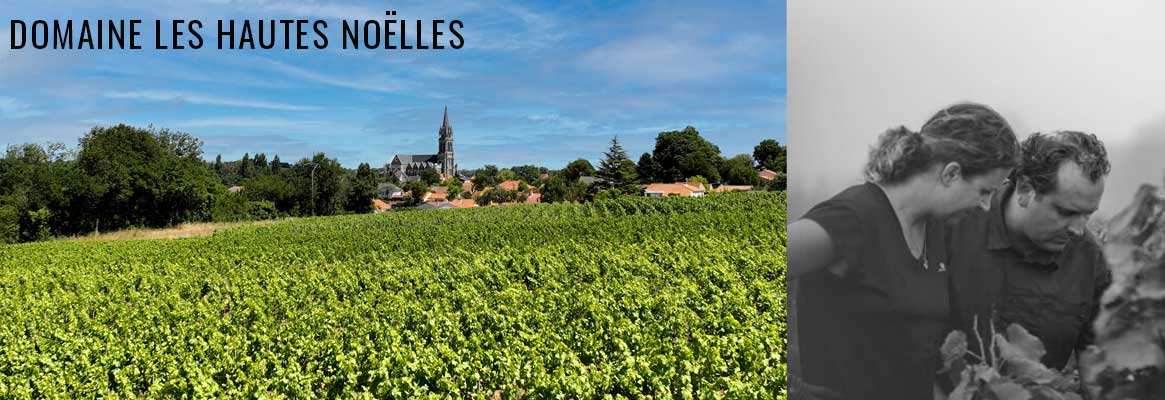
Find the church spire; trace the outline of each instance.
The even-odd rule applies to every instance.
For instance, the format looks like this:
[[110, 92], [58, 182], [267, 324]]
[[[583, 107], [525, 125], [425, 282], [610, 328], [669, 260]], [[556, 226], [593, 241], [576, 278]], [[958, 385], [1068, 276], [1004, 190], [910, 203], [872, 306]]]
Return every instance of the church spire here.
[[450, 127], [449, 122], [447, 104], [444, 109], [444, 117], [443, 121], [442, 128], [449, 127]]

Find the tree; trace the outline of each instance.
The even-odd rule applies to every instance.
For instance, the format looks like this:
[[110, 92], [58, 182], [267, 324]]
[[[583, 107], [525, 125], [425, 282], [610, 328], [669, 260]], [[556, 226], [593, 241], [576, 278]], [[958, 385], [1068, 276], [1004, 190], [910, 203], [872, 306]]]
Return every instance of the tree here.
[[674, 131], [662, 132], [657, 136], [656, 143], [652, 156], [659, 167], [655, 179], [669, 181], [680, 181], [686, 176], [701, 175], [713, 181], [719, 181], [720, 177], [717, 168], [721, 159], [719, 148], [701, 137], [694, 127], [689, 126], [681, 131]]
[[583, 176], [592, 176], [595, 174], [595, 170], [591, 163], [587, 160], [581, 158], [574, 161], [570, 162], [562, 172], [567, 180], [572, 181], [576, 181]]
[[484, 167], [475, 171], [472, 181], [476, 187], [482, 188], [496, 185], [497, 181], [497, 177], [499, 173], [498, 168], [494, 165], [485, 165]]
[[629, 159], [625, 150], [624, 150], [616, 137], [612, 139], [608, 150], [605, 154], [605, 158], [600, 163], [600, 167], [597, 172], [597, 176], [606, 180], [609, 187], [625, 194], [634, 193], [637, 189], [636, 182], [638, 178], [636, 172], [636, 164]]
[[78, 163], [83, 173], [93, 178], [96, 183], [92, 209], [87, 210], [94, 229], [118, 229], [134, 225], [145, 225], [147, 212], [155, 206], [156, 192], [150, 183], [160, 181], [160, 171], [154, 167], [162, 156], [162, 150], [153, 134], [145, 130], [119, 124], [109, 128], [94, 128], [81, 138]]
[[156, 219], [154, 225], [161, 223], [167, 226], [204, 217], [205, 211], [213, 201], [214, 193], [220, 190], [212, 171], [208, 169], [202, 161], [202, 144], [201, 140], [187, 133], [163, 129], [159, 131], [152, 131], [156, 137], [164, 155], [154, 167], [161, 172], [161, 180], [157, 182], [157, 206], [153, 209]]
[[419, 175], [421, 180], [430, 186], [439, 184], [441, 180], [440, 173], [435, 169], [431, 167], [427, 167], [422, 169]]
[[18, 243], [20, 240], [20, 218], [19, 213], [16, 207], [12, 205], [8, 205], [0, 204], [0, 244]]
[[[303, 215], [334, 215], [340, 208], [346, 195], [341, 180], [343, 169], [335, 159], [328, 158], [323, 152], [315, 154], [311, 159], [301, 159], [293, 168], [294, 179], [300, 206], [298, 207]], [[312, 172], [314, 168], [314, 187], [312, 183]]]
[[659, 167], [652, 157], [651, 153], [644, 152], [639, 159], [636, 168], [636, 172], [640, 182], [643, 183], [651, 183], [655, 181], [655, 177], [658, 173]]
[[157, 131], [119, 125], [107, 128], [95, 128], [82, 138], [77, 161], [80, 170], [93, 184], [83, 184], [89, 196], [89, 206], [83, 210], [95, 231], [101, 228], [116, 229], [133, 225], [157, 227], [173, 224], [201, 217], [218, 186], [214, 182], [212, 172], [201, 160], [201, 141], [187, 134], [165, 130]]
[[725, 160], [721, 163], [720, 174], [724, 183], [734, 185], [748, 185], [755, 186], [759, 184], [759, 176], [757, 171], [753, 166], [753, 159], [747, 154], [741, 154]]
[[448, 195], [448, 199], [454, 199], [458, 198], [462, 191], [463, 182], [455, 177], [451, 177], [444, 182]]
[[240, 178], [245, 180], [251, 176], [252, 161], [250, 160], [249, 153], [245, 153], [242, 159], [239, 164], [239, 168], [238, 169]]
[[541, 191], [542, 196], [541, 201], [545, 203], [583, 201], [585, 197], [586, 189], [577, 179], [572, 180], [568, 180], [564, 173], [559, 173], [551, 176], [544, 185]]
[[781, 173], [772, 181], [771, 181], [768, 188], [772, 191], [782, 191], [782, 192], [787, 190], [787, 174]]
[[520, 166], [515, 166], [509, 169], [516, 174], [519, 179], [528, 183], [533, 183], [539, 180], [539, 176], [542, 172], [543, 168], [532, 165], [524, 165]]
[[517, 180], [519, 177], [515, 172], [509, 169], [502, 169], [497, 175], [496, 182], [500, 183], [506, 181]]
[[362, 163], [358, 165], [357, 171], [350, 185], [345, 208], [349, 211], [360, 213], [367, 213], [372, 211], [372, 202], [377, 193], [376, 181], [368, 163]]
[[426, 183], [419, 180], [414, 180], [405, 184], [403, 191], [410, 194], [411, 204], [418, 204], [422, 203], [425, 195], [428, 191], [428, 186]]
[[758, 145], [754, 147], [753, 157], [761, 168], [784, 173], [786, 169], [787, 159], [787, 148], [780, 145], [776, 140], [770, 139], [761, 141]]
[[271, 202], [278, 211], [285, 214], [292, 214], [296, 211], [298, 193], [293, 182], [286, 177], [275, 174], [268, 174], [255, 177], [245, 182], [246, 189], [243, 193], [247, 200], [252, 201], [266, 201]]
[[493, 187], [477, 198], [476, 203], [479, 205], [500, 204], [524, 201], [527, 195], [521, 192], [508, 190], [497, 187]]
[[46, 143], [45, 145], [29, 144], [9, 146], [4, 157], [0, 158], [0, 206], [10, 212], [0, 219], [0, 230], [13, 229], [7, 233], [0, 233], [0, 243], [42, 240], [55, 235], [71, 234], [79, 231], [81, 222], [77, 211], [87, 209], [86, 205], [92, 201], [84, 182], [84, 176], [76, 169], [76, 164], [71, 158], [73, 153], [62, 143]]
[[168, 226], [205, 217], [205, 211], [213, 202], [215, 193], [222, 190], [222, 186], [209, 168], [198, 159], [187, 158], [167, 157], [159, 161], [156, 166], [160, 173], [160, 180], [155, 182], [156, 204], [151, 213], [157, 217], [149, 224], [153, 226], [163, 225]]
[[265, 153], [258, 153], [254, 158], [253, 163], [256, 168], [256, 171], [266, 171], [268, 167]]
[[222, 173], [222, 158], [221, 154], [217, 154], [216, 157], [214, 165], [214, 170], [216, 174], [221, 175]]
[[275, 154], [270, 164], [270, 169], [272, 173], [279, 173], [284, 167], [280, 160], [279, 155]]

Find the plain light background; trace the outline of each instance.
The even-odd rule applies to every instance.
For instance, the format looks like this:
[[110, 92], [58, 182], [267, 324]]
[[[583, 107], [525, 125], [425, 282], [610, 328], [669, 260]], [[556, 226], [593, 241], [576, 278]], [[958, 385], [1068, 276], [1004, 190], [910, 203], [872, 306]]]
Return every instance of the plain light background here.
[[1129, 202], [1140, 183], [1160, 184], [1165, 176], [1165, 2], [1139, 1], [1090, 2], [1080, 1], [1018, 1], [988, 0], [975, 2], [888, 0], [884, 1], [792, 0], [788, 6], [788, 65], [789, 217], [796, 220], [813, 205], [860, 181], [869, 146], [883, 130], [902, 124], [915, 131], [934, 112], [957, 101], [976, 101], [993, 107], [1007, 118], [1021, 140], [1033, 131], [1078, 130], [1096, 134], [1107, 146], [1112, 168], [1098, 216], [1111, 215]]

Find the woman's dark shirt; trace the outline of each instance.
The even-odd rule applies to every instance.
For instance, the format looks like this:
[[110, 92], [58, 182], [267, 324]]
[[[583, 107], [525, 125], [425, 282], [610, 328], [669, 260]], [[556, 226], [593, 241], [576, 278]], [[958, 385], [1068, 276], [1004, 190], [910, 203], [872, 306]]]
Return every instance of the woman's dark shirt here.
[[948, 282], [942, 225], [937, 222], [928, 222], [926, 250], [927, 267], [910, 253], [897, 217], [883, 190], [874, 183], [852, 186], [810, 210], [804, 217], [819, 224], [831, 236], [835, 251], [846, 264], [843, 271], [833, 268], [822, 269], [795, 279], [793, 332], [799, 345], [799, 371], [792, 371], [809, 384], [825, 386], [840, 393], [844, 399], [891, 399], [896, 400], [931, 399], [934, 380], [939, 366], [938, 349], [949, 328]]

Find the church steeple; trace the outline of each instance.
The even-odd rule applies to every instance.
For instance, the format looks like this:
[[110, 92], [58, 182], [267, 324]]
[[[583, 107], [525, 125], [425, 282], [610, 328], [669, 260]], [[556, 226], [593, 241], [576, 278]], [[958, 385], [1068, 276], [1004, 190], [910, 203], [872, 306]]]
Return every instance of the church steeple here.
[[451, 128], [450, 123], [449, 125], [448, 111], [447, 104], [444, 109], [444, 117], [443, 119], [442, 128]]
[[438, 158], [441, 164], [441, 173], [447, 176], [454, 176], [456, 173], [456, 166], [453, 153], [453, 129], [449, 122], [448, 109], [447, 104], [444, 108], [443, 124], [439, 129], [439, 143]]

